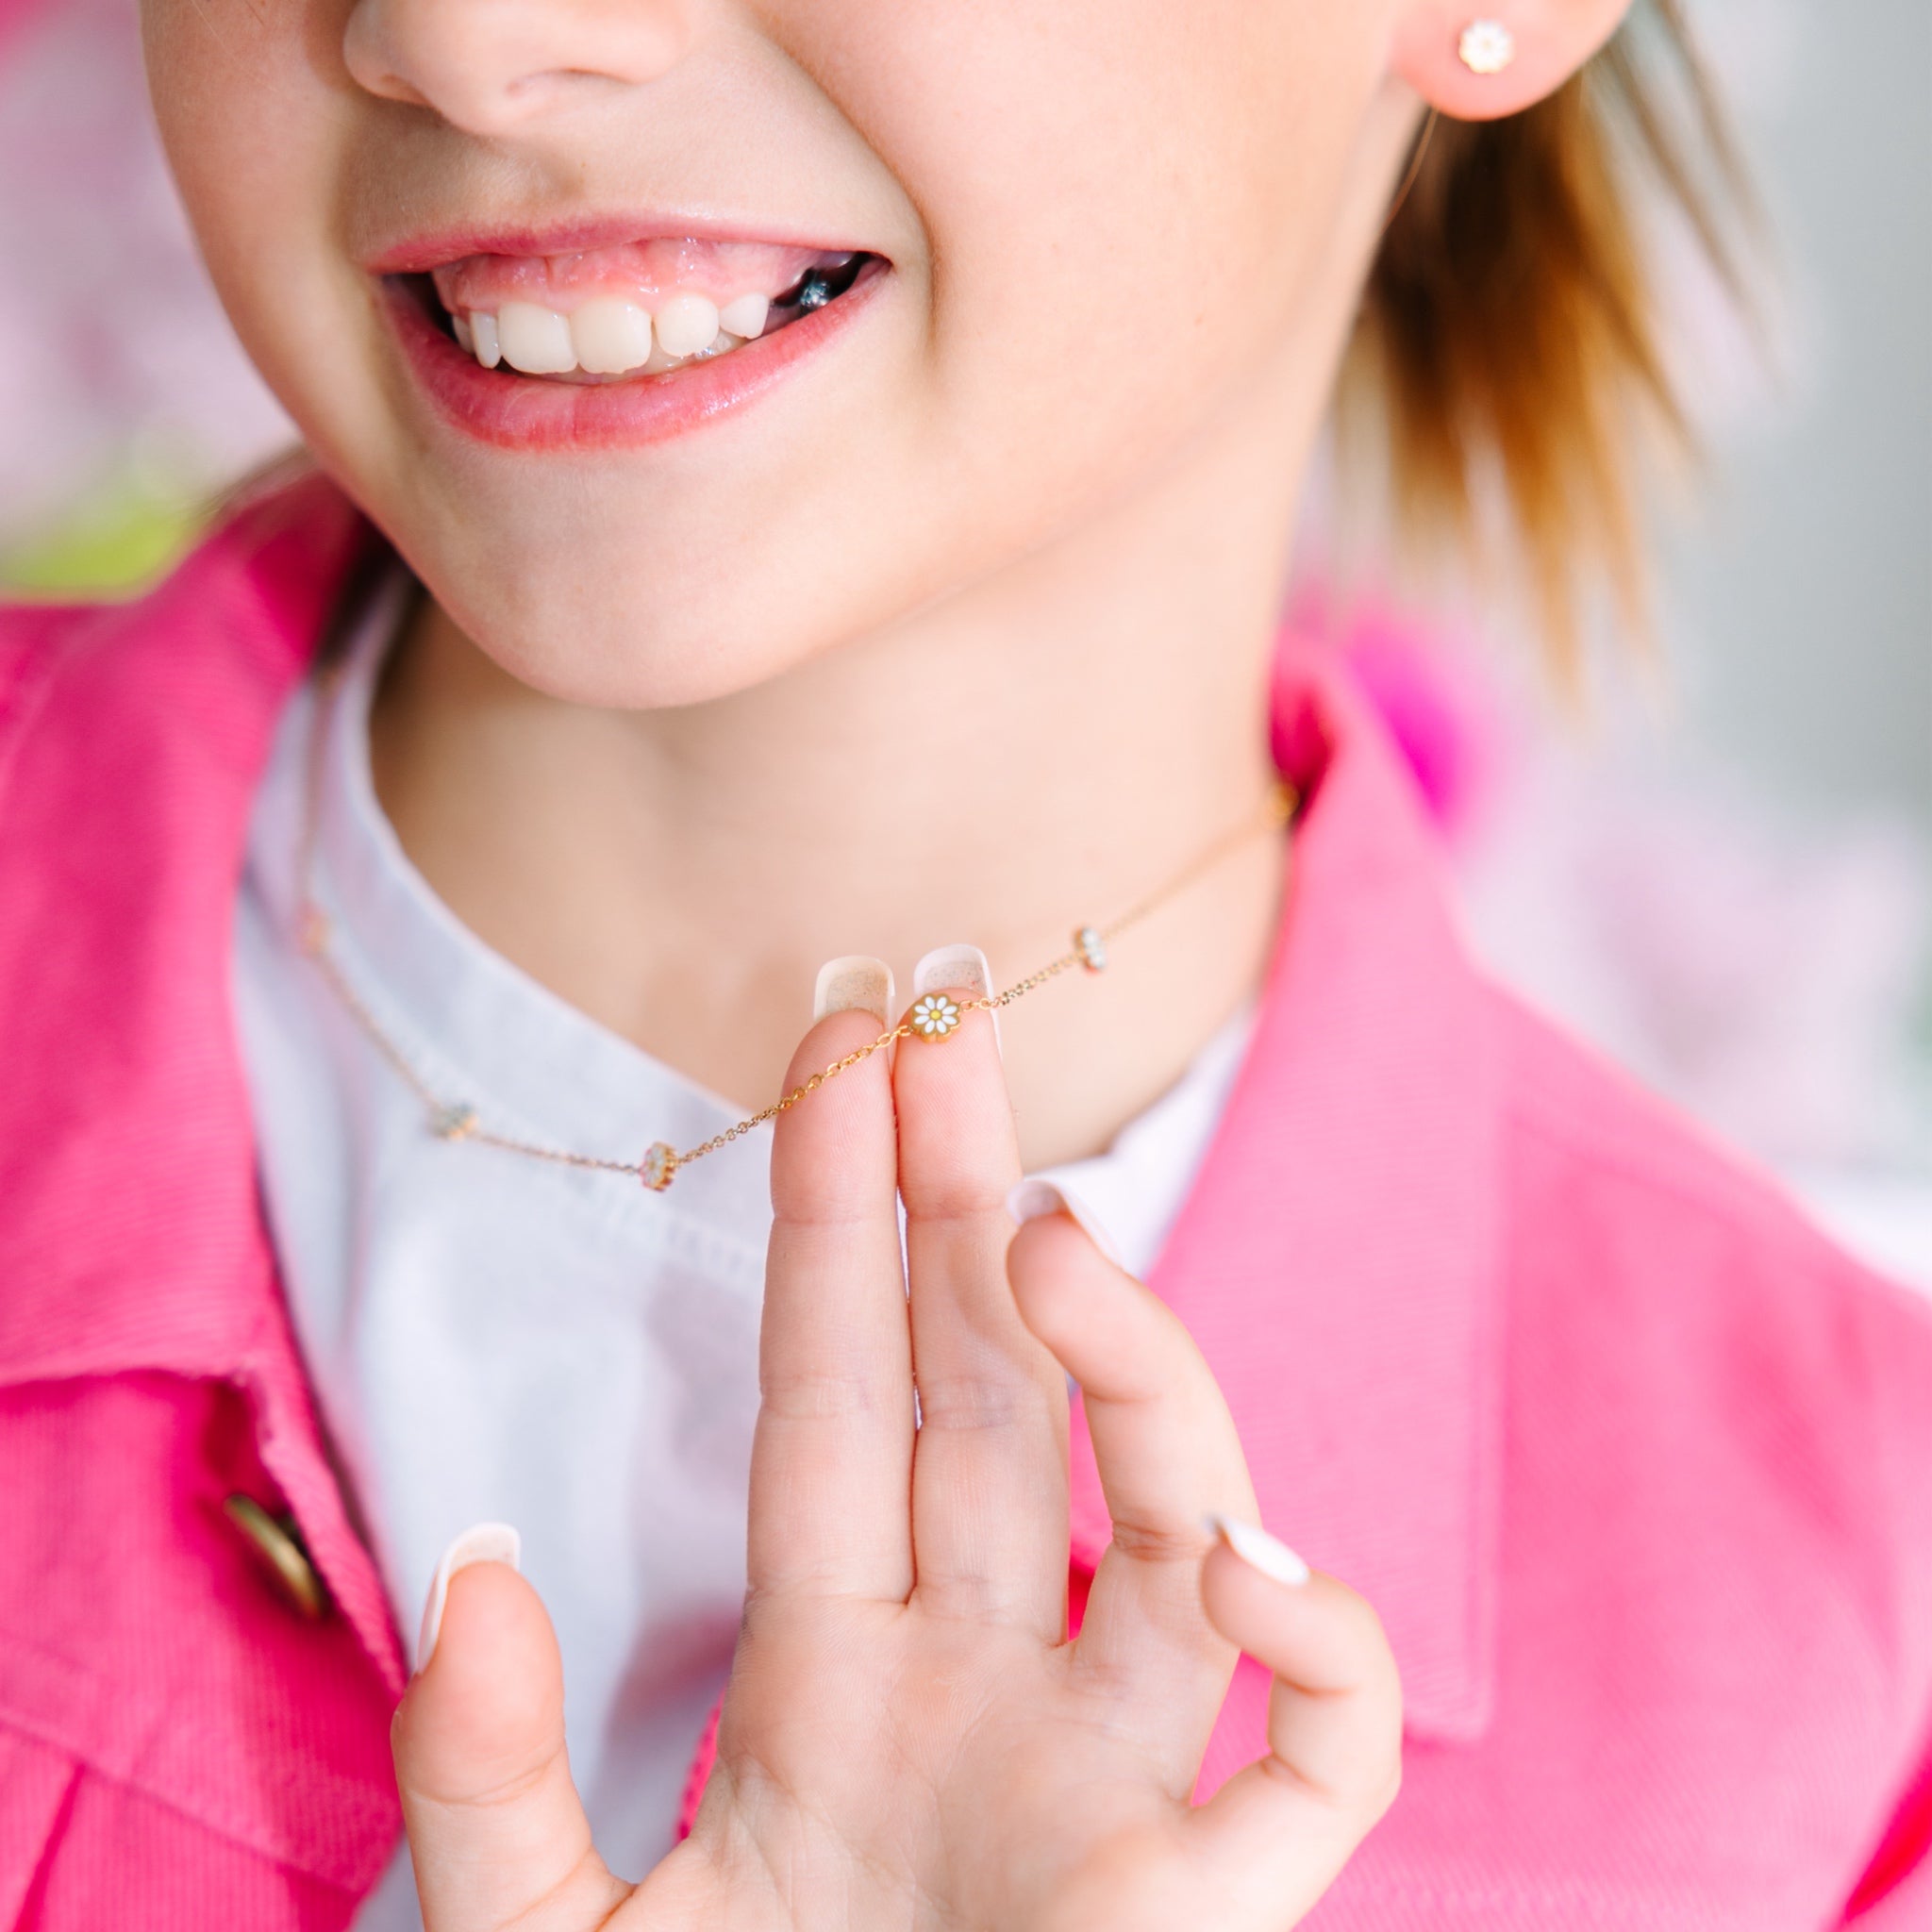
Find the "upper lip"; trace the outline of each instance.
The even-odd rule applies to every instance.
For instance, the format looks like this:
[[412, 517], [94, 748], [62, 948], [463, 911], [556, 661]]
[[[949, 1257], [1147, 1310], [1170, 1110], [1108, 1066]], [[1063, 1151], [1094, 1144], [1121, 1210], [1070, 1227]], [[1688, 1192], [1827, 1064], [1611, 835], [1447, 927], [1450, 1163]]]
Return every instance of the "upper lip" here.
[[475, 255], [554, 256], [660, 239], [778, 243], [824, 252], [875, 253], [860, 243], [791, 225], [654, 212], [582, 216], [542, 223], [459, 224], [416, 233], [377, 246], [363, 258], [362, 267], [373, 275], [423, 273]]

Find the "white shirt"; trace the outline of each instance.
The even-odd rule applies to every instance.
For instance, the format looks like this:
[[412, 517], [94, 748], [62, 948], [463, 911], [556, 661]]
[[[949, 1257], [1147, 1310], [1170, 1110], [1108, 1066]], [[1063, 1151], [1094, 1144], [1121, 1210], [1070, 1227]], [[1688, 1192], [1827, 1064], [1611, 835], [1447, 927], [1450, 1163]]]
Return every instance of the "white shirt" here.
[[[303, 799], [318, 697], [306, 687], [284, 716], [255, 810], [235, 931], [237, 999], [269, 1225], [322, 1415], [354, 1490], [401, 1628], [411, 1634], [437, 1561], [452, 1537], [484, 1519], [513, 1523], [562, 1646], [571, 1762], [602, 1853], [616, 1871], [638, 1876], [668, 1849], [691, 1751], [729, 1668], [743, 1591], [746, 1494], [768, 1207], [768, 1136], [759, 1134], [680, 1173], [673, 1191], [654, 1195], [629, 1176], [575, 1170], [429, 1133], [422, 1103], [380, 1057], [296, 940]], [[690, 1146], [728, 1125], [741, 1111], [579, 1013], [487, 947], [454, 918], [406, 858], [375, 796], [367, 754], [370, 696], [399, 616], [399, 584], [362, 625], [323, 742], [312, 886], [348, 980], [432, 1091], [473, 1107], [488, 1128], [543, 1144], [632, 1160], [654, 1140]], [[1246, 1014], [1211, 1041], [1185, 1077], [1097, 1158], [1054, 1171], [1093, 1211], [1136, 1273], [1150, 1268], [1213, 1132], [1248, 1039]], [[405, 1854], [358, 1916], [358, 1932], [391, 1932], [420, 1924]]]

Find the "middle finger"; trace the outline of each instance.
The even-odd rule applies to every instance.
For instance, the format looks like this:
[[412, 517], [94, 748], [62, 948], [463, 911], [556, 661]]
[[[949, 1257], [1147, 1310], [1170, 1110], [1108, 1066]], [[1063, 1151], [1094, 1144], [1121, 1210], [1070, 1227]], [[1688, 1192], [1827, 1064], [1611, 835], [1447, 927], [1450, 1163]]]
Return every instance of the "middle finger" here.
[[[1050, 1642], [1062, 1635], [1067, 1571], [1067, 1399], [1064, 1374], [1020, 1320], [1006, 1274], [1005, 1257], [1014, 1230], [1005, 1201], [1021, 1173], [1012, 1113], [991, 1013], [970, 1010], [947, 1038], [904, 1041], [894, 1070], [899, 1123], [899, 1185], [905, 1207], [914, 1368], [922, 1418], [913, 1469], [913, 1536], [918, 1596], [929, 1608], [1033, 1626]], [[948, 996], [964, 1007], [975, 993], [955, 988]]]

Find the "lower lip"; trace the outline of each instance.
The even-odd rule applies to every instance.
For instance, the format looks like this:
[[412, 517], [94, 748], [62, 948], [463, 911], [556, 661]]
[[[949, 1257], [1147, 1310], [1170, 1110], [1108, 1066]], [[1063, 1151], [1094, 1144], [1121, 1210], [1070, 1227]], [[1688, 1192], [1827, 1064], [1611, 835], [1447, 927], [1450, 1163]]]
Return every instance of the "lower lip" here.
[[608, 384], [563, 383], [514, 374], [505, 366], [487, 371], [435, 324], [413, 291], [400, 282], [384, 282], [385, 309], [414, 373], [442, 420], [482, 442], [517, 450], [591, 450], [639, 446], [668, 441], [746, 406], [776, 387], [791, 372], [844, 330], [885, 279], [885, 263], [874, 262], [839, 298], [774, 333], [718, 357], [654, 375]]

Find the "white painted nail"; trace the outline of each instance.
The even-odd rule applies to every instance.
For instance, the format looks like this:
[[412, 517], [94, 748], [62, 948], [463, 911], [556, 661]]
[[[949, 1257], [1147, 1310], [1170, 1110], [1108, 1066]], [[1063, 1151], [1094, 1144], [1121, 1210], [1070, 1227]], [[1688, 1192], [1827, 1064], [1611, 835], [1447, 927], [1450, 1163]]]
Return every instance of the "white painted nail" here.
[[[915, 1000], [935, 991], [964, 990], [978, 997], [990, 997], [993, 991], [990, 964], [984, 952], [975, 945], [960, 943], [935, 948], [921, 958], [914, 969], [912, 996]], [[991, 1015], [996, 1044], [1004, 1054], [997, 1012]]]
[[516, 1528], [501, 1523], [483, 1523], [465, 1531], [451, 1542], [441, 1557], [425, 1603], [417, 1647], [416, 1669], [419, 1673], [428, 1665], [439, 1637], [450, 1579], [460, 1570], [477, 1562], [496, 1561], [520, 1571], [521, 1539]]
[[893, 974], [887, 963], [870, 956], [842, 956], [827, 962], [820, 970], [814, 988], [813, 1023], [838, 1011], [863, 1010], [875, 1016], [884, 1025], [895, 1012]]
[[963, 989], [982, 997], [992, 991], [989, 963], [983, 950], [969, 944], [954, 944], [934, 949], [921, 958], [914, 970], [913, 997], [918, 998], [935, 991]]
[[1105, 1257], [1124, 1272], [1129, 1272], [1116, 1246], [1087, 1205], [1058, 1184], [1041, 1175], [1025, 1177], [1009, 1191], [1006, 1206], [1012, 1218], [1019, 1224], [1063, 1212], [1081, 1227]]
[[1311, 1574], [1310, 1567], [1296, 1553], [1261, 1527], [1212, 1512], [1205, 1519], [1208, 1529], [1224, 1541], [1236, 1556], [1260, 1574], [1287, 1587], [1298, 1588], [1307, 1583]]

